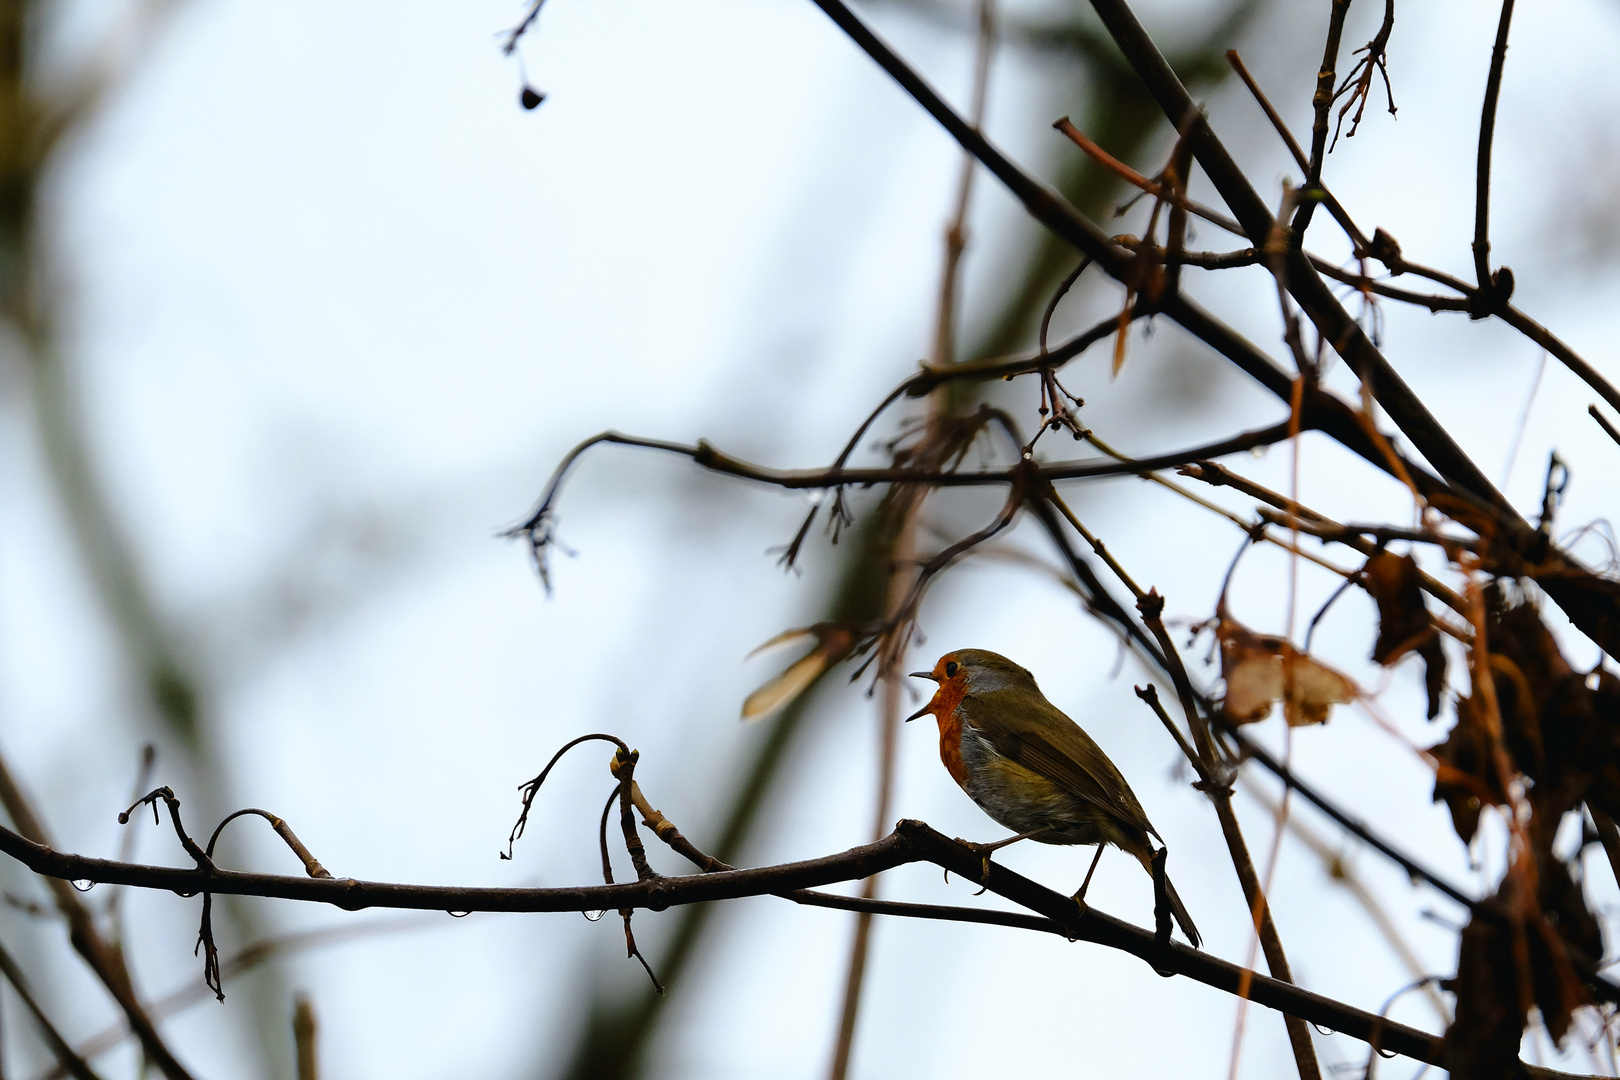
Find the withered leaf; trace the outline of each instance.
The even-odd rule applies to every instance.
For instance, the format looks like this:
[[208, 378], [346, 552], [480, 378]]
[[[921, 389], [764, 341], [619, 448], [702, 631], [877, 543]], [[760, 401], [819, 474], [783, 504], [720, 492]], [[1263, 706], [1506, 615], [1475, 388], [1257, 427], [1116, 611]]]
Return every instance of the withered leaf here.
[[1351, 679], [1302, 653], [1282, 638], [1256, 634], [1229, 617], [1222, 617], [1217, 626], [1223, 677], [1227, 686], [1222, 708], [1229, 720], [1242, 725], [1267, 718], [1275, 702], [1281, 700], [1289, 727], [1325, 723], [1333, 705], [1354, 701], [1359, 691]]
[[1438, 630], [1432, 623], [1422, 597], [1420, 571], [1411, 556], [1380, 551], [1369, 557], [1362, 571], [1368, 592], [1372, 595], [1379, 612], [1379, 632], [1370, 658], [1385, 667], [1392, 666], [1408, 653], [1416, 652], [1425, 662], [1425, 683], [1428, 701], [1427, 717], [1432, 720], [1439, 714], [1445, 682], [1447, 662]]
[[1438, 765], [1432, 801], [1444, 801], [1450, 811], [1456, 833], [1465, 844], [1470, 844], [1476, 832], [1483, 806], [1500, 804], [1502, 797], [1491, 761], [1489, 738], [1473, 697], [1464, 697], [1456, 701], [1457, 723], [1443, 742], [1431, 748]]
[[1446, 1034], [1446, 1067], [1452, 1076], [1481, 1080], [1509, 1080], [1520, 1076], [1519, 1050], [1525, 1023], [1525, 1011], [1515, 973], [1512, 933], [1504, 920], [1487, 915], [1475, 915], [1461, 934], [1456, 976], [1453, 986], [1456, 997], [1456, 1015]]
[[1537, 851], [1537, 896], [1540, 918], [1532, 928], [1531, 950], [1536, 1001], [1553, 1042], [1561, 1044], [1570, 1027], [1572, 1011], [1591, 1000], [1569, 961], [1570, 954], [1583, 956], [1589, 963], [1600, 963], [1604, 952], [1600, 925], [1586, 904], [1581, 889], [1571, 877], [1567, 867], [1547, 851]]
[[807, 638], [814, 638], [817, 644], [810, 652], [752, 692], [743, 703], [741, 717], [744, 721], [760, 720], [785, 707], [812, 685], [826, 669], [846, 656], [853, 642], [853, 635], [845, 628], [830, 624], [818, 624], [811, 627], [785, 631], [757, 647], [750, 655]]
[[1592, 795], [1605, 775], [1615, 775], [1620, 758], [1615, 726], [1602, 714], [1609, 699], [1605, 682], [1600, 678], [1595, 690], [1587, 687], [1585, 674], [1576, 672], [1564, 657], [1535, 604], [1514, 596], [1512, 586], [1499, 582], [1487, 588], [1485, 651], [1499, 706], [1505, 745], [1516, 766], [1535, 782], [1530, 795], [1537, 816], [1551, 829], [1559, 818]]
[[[1572, 961], [1579, 956], [1585, 967], [1599, 963], [1604, 953], [1600, 928], [1566, 866], [1548, 850], [1535, 851], [1533, 873], [1526, 864], [1512, 865], [1495, 894], [1479, 905], [1462, 934], [1454, 990], [1457, 1001], [1456, 1018], [1446, 1034], [1446, 1064], [1453, 1077], [1522, 1077], [1525, 1071], [1517, 1056], [1531, 1006], [1536, 1007], [1553, 1042], [1560, 1044], [1571, 1028], [1573, 1011], [1592, 1000]], [[1527, 894], [1534, 879], [1534, 900]]]
[[1574, 745], [1571, 755], [1585, 762], [1592, 778], [1584, 791], [1585, 800], [1613, 817], [1620, 817], [1620, 679], [1606, 669], [1596, 673], [1596, 688], [1589, 693], [1590, 717], [1574, 731], [1570, 740]]

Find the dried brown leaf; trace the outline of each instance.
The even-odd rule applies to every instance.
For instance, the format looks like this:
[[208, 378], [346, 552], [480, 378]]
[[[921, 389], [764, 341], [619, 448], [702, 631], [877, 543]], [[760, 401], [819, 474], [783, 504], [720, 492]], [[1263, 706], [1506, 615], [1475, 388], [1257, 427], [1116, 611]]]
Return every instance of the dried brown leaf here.
[[1589, 1003], [1591, 998], [1570, 964], [1570, 954], [1578, 954], [1592, 964], [1600, 963], [1604, 954], [1601, 928], [1566, 866], [1548, 852], [1538, 852], [1537, 889], [1538, 917], [1531, 928], [1535, 999], [1549, 1034], [1560, 1045], [1570, 1028], [1573, 1010]]
[[1446, 1035], [1448, 1068], [1455, 1077], [1523, 1077], [1518, 1051], [1531, 1008], [1538, 1009], [1549, 1035], [1560, 1045], [1571, 1029], [1573, 1012], [1592, 1001], [1571, 960], [1580, 955], [1588, 966], [1600, 963], [1604, 952], [1600, 927], [1566, 866], [1548, 851], [1536, 851], [1533, 871], [1529, 862], [1514, 863], [1494, 894], [1481, 904], [1462, 933], [1454, 990], [1457, 1001], [1456, 1018]]
[[1371, 658], [1382, 666], [1392, 666], [1408, 653], [1416, 652], [1425, 662], [1425, 683], [1428, 700], [1427, 718], [1432, 719], [1439, 714], [1445, 682], [1447, 660], [1440, 642], [1440, 636], [1429, 615], [1422, 596], [1420, 571], [1411, 556], [1380, 551], [1369, 557], [1363, 568], [1363, 579], [1379, 610], [1379, 630]]
[[808, 628], [789, 630], [772, 638], [754, 650], [751, 656], [765, 650], [809, 637], [814, 637], [818, 643], [814, 649], [751, 693], [742, 704], [741, 717], [744, 721], [760, 720], [782, 709], [815, 683], [827, 669], [847, 655], [853, 642], [853, 636], [847, 629], [829, 624], [818, 624]]
[[1477, 829], [1481, 811], [1485, 805], [1500, 805], [1503, 797], [1492, 766], [1488, 735], [1474, 699], [1464, 697], [1456, 702], [1457, 722], [1445, 740], [1431, 749], [1438, 767], [1431, 801], [1445, 801], [1450, 811], [1456, 833], [1465, 844], [1471, 843]]
[[1283, 639], [1256, 634], [1229, 617], [1221, 617], [1217, 629], [1226, 692], [1222, 711], [1237, 725], [1255, 722], [1268, 717], [1275, 702], [1283, 701], [1285, 718], [1291, 727], [1325, 723], [1333, 705], [1349, 703], [1360, 693], [1353, 680], [1300, 652]]
[[1446, 1034], [1446, 1066], [1452, 1076], [1480, 1080], [1515, 1080], [1522, 1075], [1519, 1051], [1526, 1013], [1520, 996], [1510, 927], [1494, 913], [1475, 915], [1461, 934], [1456, 977], [1451, 987], [1456, 996], [1456, 1015]]

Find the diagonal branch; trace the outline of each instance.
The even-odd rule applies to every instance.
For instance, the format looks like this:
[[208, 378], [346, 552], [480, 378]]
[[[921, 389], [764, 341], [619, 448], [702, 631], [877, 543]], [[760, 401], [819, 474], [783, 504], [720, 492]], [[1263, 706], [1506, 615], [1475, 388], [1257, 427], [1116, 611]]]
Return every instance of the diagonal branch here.
[[64, 1074], [73, 1076], [78, 1080], [101, 1080], [81, 1056], [75, 1052], [49, 1018], [33, 994], [20, 968], [4, 948], [0, 946], [0, 972], [32, 1015], [45, 1042], [50, 1048]]
[[[1326, 341], [1339, 353], [1393, 420], [1399, 429], [1446, 479], [1513, 516], [1518, 517], [1476, 464], [1465, 454], [1334, 297], [1297, 246], [1297, 235], [1282, 263], [1284, 285]], [[1254, 244], [1263, 245], [1277, 227], [1273, 216], [1211, 128], [1186, 89], [1124, 0], [1093, 0], [1091, 4], [1168, 119], [1180, 129], [1181, 118], [1192, 116], [1187, 135], [1198, 161]]]
[[[1403, 433], [1456, 490], [1482, 506], [1508, 547], [1527, 565], [1519, 573], [1536, 566], [1538, 583], [1575, 625], [1608, 652], [1620, 652], [1620, 585], [1595, 575], [1549, 543], [1520, 516], [1445, 431], [1336, 299], [1296, 245], [1285, 258], [1286, 288], [1314, 324], [1322, 338], [1338, 352]], [[1125, 0], [1092, 0], [1093, 7], [1171, 121], [1186, 115], [1193, 104], [1188, 92], [1149, 38]], [[1194, 118], [1188, 133], [1196, 157], [1228, 205], [1258, 245], [1270, 234], [1276, 222], [1201, 114]]]
[[[59, 910], [67, 921], [71, 943], [122, 1010], [148, 1058], [170, 1080], [190, 1080], [190, 1075], [168, 1048], [138, 997], [121, 953], [109, 945], [96, 926], [93, 914], [70, 883], [86, 875], [52, 875], [47, 882]], [[49, 851], [48, 834], [43, 823], [14, 780], [4, 759], [0, 757], [0, 802], [22, 836], [4, 829], [6, 837], [33, 848]]]
[[[966, 149], [975, 155], [1023, 204], [1027, 211], [1119, 280], [1127, 280], [1135, 255], [1106, 236], [1096, 225], [1011, 162], [955, 112], [840, 0], [813, 1], [936, 119]], [[1294, 282], [1300, 275], [1289, 269], [1291, 289], [1321, 330], [1376, 393], [1397, 425], [1445, 476], [1492, 503], [1505, 507], [1505, 501], [1454, 443], [1373, 346], [1306, 262], [1301, 268], [1309, 282]], [[1098, 11], [1122, 9], [1179, 97], [1180, 108], [1168, 107], [1153, 79], [1147, 80], [1170, 116], [1192, 117], [1189, 134], [1199, 159], [1229, 204], [1242, 203], [1238, 218], [1251, 238], [1262, 244], [1274, 225], [1270, 214], [1219, 145], [1184, 88], [1123, 4], [1099, 0]], [[1287, 402], [1292, 396], [1292, 379], [1258, 348], [1178, 292], [1161, 300], [1158, 310], [1185, 327]], [[1338, 424], [1324, 430], [1380, 468], [1388, 468], [1379, 452], [1354, 425]], [[1214, 169], [1197, 148], [1212, 142], [1227, 169]], [[1234, 175], [1248, 199], [1238, 199], [1221, 184]], [[1136, 60], [1133, 50], [1121, 42], [1128, 59]]]

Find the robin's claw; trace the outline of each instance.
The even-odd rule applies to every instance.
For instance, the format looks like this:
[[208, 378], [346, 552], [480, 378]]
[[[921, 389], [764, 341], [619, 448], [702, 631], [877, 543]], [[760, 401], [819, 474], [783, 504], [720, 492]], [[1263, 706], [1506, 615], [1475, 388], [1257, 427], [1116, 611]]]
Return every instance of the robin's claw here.
[[981, 871], [979, 877], [981, 888], [974, 896], [982, 895], [988, 888], [990, 876], [991, 862], [990, 855], [1004, 844], [989, 844], [973, 842], [957, 837], [955, 841], [971, 850], [981, 858]]

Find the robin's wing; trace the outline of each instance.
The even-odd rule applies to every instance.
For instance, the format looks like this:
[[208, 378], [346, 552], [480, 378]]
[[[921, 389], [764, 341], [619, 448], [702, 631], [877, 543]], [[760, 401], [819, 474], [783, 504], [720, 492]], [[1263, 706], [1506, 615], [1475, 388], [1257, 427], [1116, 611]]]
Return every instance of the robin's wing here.
[[971, 701], [960, 711], [999, 754], [1051, 780], [1072, 795], [1153, 836], [1158, 836], [1122, 774], [1095, 742], [1077, 724], [1042, 697], [1031, 703], [1029, 695], [995, 691], [969, 694]]

